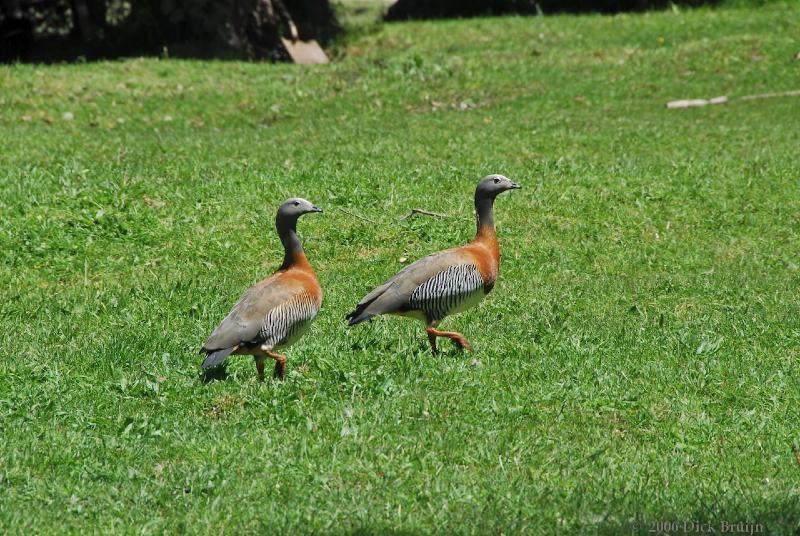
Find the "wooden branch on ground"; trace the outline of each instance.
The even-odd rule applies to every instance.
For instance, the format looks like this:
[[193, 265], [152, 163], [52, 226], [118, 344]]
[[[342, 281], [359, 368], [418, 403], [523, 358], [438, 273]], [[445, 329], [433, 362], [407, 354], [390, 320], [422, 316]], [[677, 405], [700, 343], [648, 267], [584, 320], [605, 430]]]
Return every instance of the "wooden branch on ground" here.
[[443, 218], [447, 218], [450, 216], [443, 214], [434, 212], [418, 208], [414, 208], [409, 212], [398, 219], [398, 221], [402, 221], [416, 214], [424, 215], [434, 217]]
[[710, 99], [691, 99], [671, 101], [666, 104], [668, 109], [680, 109], [684, 108], [705, 106], [711, 104], [721, 104], [729, 102], [727, 96], [721, 96]]
[[669, 109], [681, 109], [693, 107], [698, 107], [717, 104], [722, 104], [739, 101], [747, 101], [761, 99], [784, 97], [800, 96], [800, 90], [792, 90], [794, 91], [774, 92], [742, 96], [734, 99], [730, 99], [726, 96], [721, 96], [710, 99], [689, 99], [670, 101], [665, 106]]
[[744, 100], [742, 101], [770, 98], [783, 97], [796, 96], [800, 96], [800, 90], [796, 90], [790, 91], [768, 93], [752, 95], [742, 96], [736, 100]]
[[343, 208], [339, 208], [341, 211], [349, 215], [362, 220], [377, 225], [381, 223], [376, 221], [360, 215]]
[[[409, 218], [414, 215], [417, 214], [439, 218], [450, 218], [450, 215], [434, 212], [419, 208], [414, 208], [409, 212], [398, 218], [397, 221], [402, 221]], [[357, 213], [340, 207], [339, 210], [353, 217], [377, 225], [382, 225], [385, 223], [368, 218]]]

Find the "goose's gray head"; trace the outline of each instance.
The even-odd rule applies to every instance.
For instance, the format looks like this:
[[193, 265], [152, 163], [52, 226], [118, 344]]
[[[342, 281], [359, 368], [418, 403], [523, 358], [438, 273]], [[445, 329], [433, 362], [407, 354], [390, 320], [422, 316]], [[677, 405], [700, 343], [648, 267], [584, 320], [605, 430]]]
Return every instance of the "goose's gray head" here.
[[287, 220], [296, 219], [304, 214], [315, 212], [323, 212], [323, 210], [304, 198], [291, 198], [284, 202], [280, 207], [277, 214], [277, 220]]
[[519, 184], [510, 180], [505, 176], [497, 174], [493, 174], [485, 177], [480, 181], [476, 189], [475, 195], [476, 199], [483, 198], [494, 198], [501, 193], [513, 189], [518, 189], [522, 188]]

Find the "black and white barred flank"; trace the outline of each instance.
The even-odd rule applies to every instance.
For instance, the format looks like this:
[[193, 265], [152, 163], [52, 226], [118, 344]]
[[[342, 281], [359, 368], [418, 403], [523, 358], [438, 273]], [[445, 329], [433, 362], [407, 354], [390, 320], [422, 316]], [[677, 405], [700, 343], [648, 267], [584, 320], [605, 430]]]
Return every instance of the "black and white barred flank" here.
[[289, 345], [294, 342], [303, 334], [317, 314], [318, 308], [314, 298], [304, 293], [284, 303], [270, 311], [264, 320], [259, 333], [259, 341], [265, 346], [272, 348]]
[[428, 280], [414, 290], [410, 299], [412, 310], [422, 310], [429, 321], [438, 322], [450, 314], [463, 310], [481, 299], [484, 294], [484, 282], [476, 264], [462, 264], [449, 267]]

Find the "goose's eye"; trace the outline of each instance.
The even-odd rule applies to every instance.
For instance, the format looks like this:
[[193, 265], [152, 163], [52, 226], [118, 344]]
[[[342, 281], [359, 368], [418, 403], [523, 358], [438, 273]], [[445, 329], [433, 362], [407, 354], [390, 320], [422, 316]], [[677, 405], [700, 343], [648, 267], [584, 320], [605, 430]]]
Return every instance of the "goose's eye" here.
[[495, 178], [494, 181], [495, 184], [499, 184], [500, 183], [500, 179], [499, 178]]
[[301, 204], [297, 201], [295, 201], [294, 204], [294, 206], [298, 206]]

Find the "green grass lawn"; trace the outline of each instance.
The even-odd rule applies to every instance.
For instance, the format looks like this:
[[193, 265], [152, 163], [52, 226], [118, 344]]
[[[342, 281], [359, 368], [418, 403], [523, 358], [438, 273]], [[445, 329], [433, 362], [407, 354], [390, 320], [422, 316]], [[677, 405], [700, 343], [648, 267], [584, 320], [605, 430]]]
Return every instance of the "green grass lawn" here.
[[[786, 4], [750, 10], [688, 11], [609, 17], [500, 18], [385, 25], [339, 45], [340, 62], [319, 67], [146, 59], [77, 65], [0, 66], [0, 528], [2, 532], [239, 533], [640, 533], [661, 522], [761, 523], [766, 533], [794, 534], [800, 526], [800, 466], [791, 449], [800, 439], [800, 98], [769, 99], [684, 110], [666, 110], [667, 100], [800, 89], [800, 7]], [[430, 356], [422, 324], [392, 316], [347, 330], [343, 318], [363, 294], [417, 256], [468, 241], [475, 230], [471, 196], [478, 179], [491, 172], [503, 173], [525, 187], [497, 199], [496, 220], [503, 250], [502, 276], [484, 304], [442, 324], [465, 334], [476, 348], [469, 356], [444, 343], [441, 357]], [[327, 209], [299, 222], [307, 251], [327, 294], [311, 332], [288, 352], [287, 381], [258, 383], [252, 358], [231, 358], [226, 381], [200, 382], [198, 348], [245, 288], [271, 272], [282, 259], [273, 219], [278, 203], [297, 194]], [[450, 216], [400, 218], [414, 207]]]

